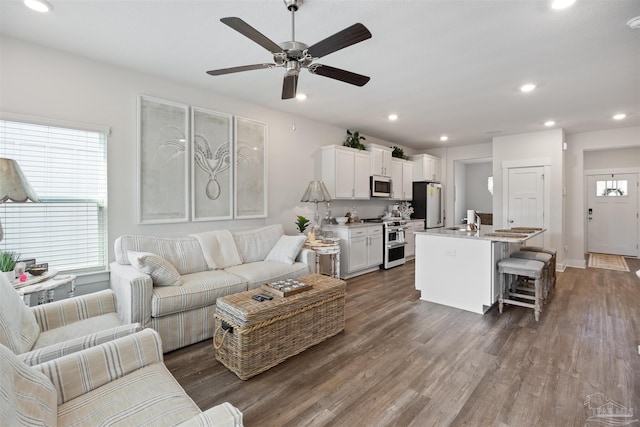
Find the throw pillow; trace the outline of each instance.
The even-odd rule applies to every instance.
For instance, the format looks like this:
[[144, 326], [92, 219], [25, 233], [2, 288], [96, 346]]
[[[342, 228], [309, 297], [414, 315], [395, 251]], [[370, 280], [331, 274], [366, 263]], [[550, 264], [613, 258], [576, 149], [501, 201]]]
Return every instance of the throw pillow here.
[[264, 261], [272, 261], [284, 263], [291, 265], [294, 264], [295, 260], [307, 239], [307, 237], [303, 235], [295, 236], [282, 235], [266, 257]]
[[144, 252], [128, 251], [128, 258], [131, 265], [138, 270], [151, 276], [154, 286], [178, 286], [182, 285], [182, 280], [176, 268], [167, 260], [153, 253]]

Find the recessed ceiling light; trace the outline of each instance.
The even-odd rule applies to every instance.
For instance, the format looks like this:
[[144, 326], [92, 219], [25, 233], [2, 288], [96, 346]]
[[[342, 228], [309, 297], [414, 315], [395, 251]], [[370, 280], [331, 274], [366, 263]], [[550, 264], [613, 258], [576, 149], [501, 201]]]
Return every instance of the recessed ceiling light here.
[[628, 26], [632, 29], [640, 29], [640, 16], [637, 16], [637, 17], [630, 19], [627, 23]]
[[571, 6], [575, 3], [576, 0], [553, 0], [551, 3], [551, 8], [556, 10], [560, 10], [565, 9]]
[[556, 122], [552, 120], [549, 120], [544, 123], [545, 126], [550, 127], [554, 126], [556, 123]]
[[53, 7], [48, 1], [44, 0], [24, 0], [24, 4], [32, 10], [44, 13], [49, 12], [54, 9], [53, 8]]
[[302, 101], [306, 100], [307, 99], [307, 95], [303, 93], [299, 93], [296, 95], [296, 99]]
[[624, 120], [622, 119], [626, 118], [626, 114], [622, 113], [618, 113], [613, 116], [613, 119], [618, 120]]
[[447, 135], [443, 135], [440, 137], [440, 141], [447, 141], [449, 139]]
[[388, 117], [389, 120], [392, 121], [396, 121], [398, 119], [398, 115], [396, 114], [390, 114]]
[[521, 86], [520, 89], [521, 92], [530, 92], [534, 90], [537, 86], [537, 85], [532, 83], [528, 83]]

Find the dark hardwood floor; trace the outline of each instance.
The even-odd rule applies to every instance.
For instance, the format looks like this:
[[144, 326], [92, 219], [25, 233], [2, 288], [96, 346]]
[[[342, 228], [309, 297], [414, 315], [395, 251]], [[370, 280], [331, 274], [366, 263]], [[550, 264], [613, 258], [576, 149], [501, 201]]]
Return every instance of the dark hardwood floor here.
[[634, 272], [640, 268], [640, 259], [627, 259], [631, 272], [570, 268], [559, 274], [556, 290], [537, 324], [530, 309], [507, 305], [502, 316], [495, 307], [483, 316], [419, 300], [419, 294], [414, 288], [414, 262], [391, 270], [371, 273], [347, 281], [346, 328], [344, 332], [247, 381], [242, 381], [215, 360], [210, 340], [165, 355], [165, 363], [187, 392], [203, 410], [228, 400], [243, 412], [246, 426], [577, 426], [603, 425], [587, 420], [592, 412], [584, 403], [588, 395], [598, 393], [640, 414], [640, 281]]

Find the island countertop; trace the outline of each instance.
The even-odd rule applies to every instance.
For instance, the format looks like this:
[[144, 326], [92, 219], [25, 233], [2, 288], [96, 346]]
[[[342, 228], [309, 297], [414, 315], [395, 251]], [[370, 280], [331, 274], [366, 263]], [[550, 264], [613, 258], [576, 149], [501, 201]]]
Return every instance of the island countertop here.
[[543, 229], [528, 229], [527, 232], [515, 229], [497, 229], [493, 226], [481, 226], [479, 231], [467, 231], [464, 224], [459, 226], [428, 229], [423, 231], [419, 231], [414, 234], [419, 235], [426, 235], [447, 237], [480, 240], [485, 240], [510, 243], [521, 243], [541, 234], [547, 230]]

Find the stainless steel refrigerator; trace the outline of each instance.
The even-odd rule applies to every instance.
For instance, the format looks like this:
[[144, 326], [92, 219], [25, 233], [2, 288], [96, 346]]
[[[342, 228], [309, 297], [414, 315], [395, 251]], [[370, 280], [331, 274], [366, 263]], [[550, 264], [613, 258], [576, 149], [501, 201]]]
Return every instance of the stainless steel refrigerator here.
[[417, 219], [425, 219], [425, 229], [444, 227], [443, 194], [442, 184], [434, 182], [413, 182], [413, 197], [412, 204], [414, 211], [411, 217]]

